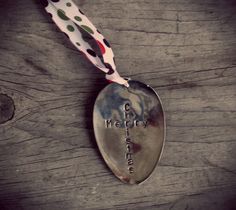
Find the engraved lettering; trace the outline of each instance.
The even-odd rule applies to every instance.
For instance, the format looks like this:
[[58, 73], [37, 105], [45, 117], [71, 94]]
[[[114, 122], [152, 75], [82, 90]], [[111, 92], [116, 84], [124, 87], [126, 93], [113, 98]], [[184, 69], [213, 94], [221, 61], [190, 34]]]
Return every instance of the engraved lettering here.
[[130, 174], [134, 173], [134, 168], [133, 167], [129, 167], [128, 169]]
[[127, 103], [125, 105], [125, 112], [129, 112], [130, 110], [130, 105], [131, 104]]
[[129, 119], [130, 118], [130, 114], [126, 112], [125, 113], [125, 119]]
[[126, 156], [128, 168], [128, 170], [130, 174], [134, 173], [134, 168], [130, 166], [134, 165], [133, 156], [132, 148], [132, 144], [130, 136], [130, 131], [129, 133], [130, 128], [134, 127], [134, 121], [132, 122], [130, 118], [131, 118], [131, 107], [129, 103], [126, 103], [124, 107], [124, 116], [125, 120], [124, 123], [126, 130], [126, 145], [127, 149]]
[[143, 121], [143, 125], [145, 129], [146, 128], [148, 124], [148, 121]]
[[123, 122], [118, 120], [114, 121], [110, 119], [106, 120], [105, 121], [105, 127], [108, 128], [113, 128], [113, 127], [117, 128], [121, 128], [123, 127], [128, 128], [132, 128], [136, 127], [139, 128], [139, 127], [146, 128], [148, 125], [148, 121], [144, 121], [134, 120], [135, 121], [129, 120], [129, 114], [125, 114], [126, 119], [128, 119], [128, 120], [124, 120]]
[[132, 122], [129, 120], [128, 121], [124, 121], [125, 127], [128, 128], [132, 128], [133, 126]]
[[105, 120], [105, 124], [106, 128], [111, 128], [112, 126], [112, 120], [111, 119], [109, 120]]
[[115, 121], [114, 126], [118, 128], [122, 127], [121, 126], [121, 125], [120, 121]]
[[132, 153], [128, 152], [127, 154], [126, 152], [126, 159], [129, 160], [132, 158]]
[[131, 140], [128, 136], [126, 139], [127, 144], [131, 144]]
[[129, 166], [134, 164], [133, 159], [128, 159], [128, 164]]
[[126, 136], [130, 136], [129, 129], [126, 129]]
[[135, 166], [134, 168], [135, 163], [134, 158], [134, 150], [132, 140], [130, 136], [130, 131], [134, 128], [147, 128], [148, 124], [148, 121], [146, 120], [139, 120], [135, 119], [135, 114], [130, 103], [125, 103], [123, 107], [123, 112], [124, 116], [123, 120], [115, 120], [109, 119], [105, 120], [105, 127], [111, 129], [109, 128], [114, 128], [118, 129], [121, 128], [125, 128], [125, 141], [126, 147], [125, 156], [128, 172], [131, 174], [135, 172]]
[[131, 151], [131, 146], [129, 145], [127, 145], [127, 152], [130, 153]]

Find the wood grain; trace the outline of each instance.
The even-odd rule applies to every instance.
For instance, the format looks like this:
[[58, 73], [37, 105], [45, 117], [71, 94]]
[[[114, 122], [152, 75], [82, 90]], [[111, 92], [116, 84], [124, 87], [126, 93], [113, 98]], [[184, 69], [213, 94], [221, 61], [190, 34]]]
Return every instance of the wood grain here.
[[167, 119], [167, 136], [165, 149], [160, 163], [149, 180], [140, 186], [127, 186], [116, 179], [105, 165], [99, 153], [94, 139], [91, 120], [94, 101], [98, 93], [106, 84], [103, 74], [96, 70], [70, 43], [52, 22], [38, 1], [23, 0], [0, 1], [0, 94], [6, 94], [14, 100], [15, 110], [14, 118], [6, 123], [0, 125], [0, 209], [52, 210], [65, 209], [99, 209], [198, 210], [235, 210], [236, 184], [236, 98], [236, 3], [232, 0], [110, 0], [74, 0], [109, 40], [115, 52], [118, 68], [121, 75], [146, 82], [156, 89], [163, 101]]

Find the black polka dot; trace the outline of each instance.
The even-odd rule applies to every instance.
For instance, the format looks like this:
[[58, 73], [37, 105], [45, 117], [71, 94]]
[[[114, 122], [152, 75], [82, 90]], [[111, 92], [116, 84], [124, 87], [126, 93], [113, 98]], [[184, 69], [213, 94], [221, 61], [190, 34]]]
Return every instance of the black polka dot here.
[[59, 2], [61, 0], [50, 0], [53, 2]]
[[103, 43], [104, 42], [106, 46], [110, 48], [110, 46], [109, 42], [105, 39], [103, 39]]
[[95, 52], [92, 50], [91, 49], [87, 49], [87, 51], [91, 56], [96, 57], [97, 56]]
[[100, 34], [102, 33], [98, 30], [96, 31]]
[[108, 73], [106, 74], [111, 75], [115, 72], [114, 71], [113, 69], [109, 69]]
[[48, 0], [42, 0], [40, 1], [43, 6], [43, 7], [47, 7], [48, 5]]
[[108, 75], [112, 75], [114, 72], [114, 71], [111, 66], [110, 64], [106, 63], [104, 63], [105, 65], [109, 70], [107, 73]]

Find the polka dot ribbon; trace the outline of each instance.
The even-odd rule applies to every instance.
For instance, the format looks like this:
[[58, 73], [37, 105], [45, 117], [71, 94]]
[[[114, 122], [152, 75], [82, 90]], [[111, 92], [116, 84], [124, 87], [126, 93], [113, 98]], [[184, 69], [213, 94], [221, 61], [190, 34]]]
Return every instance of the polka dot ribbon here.
[[[127, 80], [121, 77], [117, 71], [114, 59], [114, 55], [112, 50], [108, 42], [104, 37], [78, 7], [74, 3], [73, 1], [69, 0], [42, 0], [46, 10], [51, 16], [53, 20], [60, 29], [60, 30], [64, 32], [76, 48], [80, 51], [99, 69], [106, 73], [106, 79], [110, 81], [115, 82], [122, 85], [129, 86]], [[92, 36], [97, 43], [101, 52], [104, 61], [102, 61], [87, 42], [83, 38], [81, 33], [78, 27], [79, 27]]]

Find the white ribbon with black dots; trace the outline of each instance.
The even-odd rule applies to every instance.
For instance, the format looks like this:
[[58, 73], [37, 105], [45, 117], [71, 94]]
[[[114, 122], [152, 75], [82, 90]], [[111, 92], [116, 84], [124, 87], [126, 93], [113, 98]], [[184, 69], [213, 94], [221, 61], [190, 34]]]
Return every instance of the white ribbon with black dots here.
[[[101, 70], [106, 73], [106, 79], [110, 81], [115, 82], [122, 85], [129, 86], [127, 80], [121, 77], [117, 71], [116, 68], [113, 51], [108, 42], [100, 32], [96, 28], [92, 23], [84, 14], [75, 4], [72, 0], [42, 0], [46, 10], [51, 16], [53, 20], [60, 29], [60, 30], [64, 32], [76, 48], [84, 54], [95, 66]], [[102, 55], [103, 61], [100, 59], [91, 47], [83, 38], [81, 33], [78, 28], [79, 27], [91, 35], [97, 43]]]

